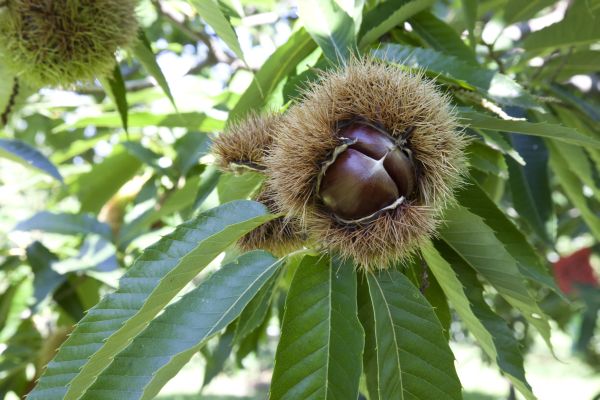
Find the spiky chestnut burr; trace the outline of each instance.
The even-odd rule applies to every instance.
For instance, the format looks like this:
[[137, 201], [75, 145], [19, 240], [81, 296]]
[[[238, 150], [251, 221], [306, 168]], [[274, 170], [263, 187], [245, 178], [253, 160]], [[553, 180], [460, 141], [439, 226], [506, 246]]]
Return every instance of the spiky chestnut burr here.
[[[295, 218], [289, 219], [284, 216], [281, 216], [270, 221], [249, 232], [238, 241], [238, 245], [242, 250], [247, 251], [262, 249], [268, 251], [276, 256], [281, 257], [289, 253], [302, 247], [306, 239], [301, 227]], [[266, 206], [270, 213], [275, 214], [281, 213], [281, 209], [272, 201], [272, 194], [267, 192], [264, 187], [262, 191], [255, 200], [262, 203]]]
[[326, 72], [308, 88], [299, 102], [290, 107], [282, 119], [265, 162], [269, 191], [273, 193], [273, 200], [288, 216], [298, 218], [307, 233], [309, 241], [353, 259], [364, 269], [386, 268], [393, 262], [410, 257], [421, 244], [434, 234], [444, 207], [454, 200], [453, 193], [465, 171], [464, 148], [467, 142], [459, 128], [448, 98], [420, 73], [405, 72], [395, 67], [367, 59], [351, 61], [346, 67]]
[[230, 172], [239, 173], [249, 170], [263, 172], [265, 168], [264, 163], [264, 158], [272, 145], [274, 133], [281, 118], [280, 114], [272, 112], [261, 115], [257, 114], [251, 114], [243, 120], [235, 122], [229, 126], [213, 140], [212, 151], [217, 160], [217, 164], [222, 170]]
[[[250, 171], [254, 171], [264, 173], [266, 168], [264, 158], [271, 149], [273, 142], [273, 136], [278, 128], [281, 118], [280, 114], [272, 112], [264, 114], [251, 114], [246, 118], [231, 125], [213, 140], [212, 151], [216, 158], [218, 167], [225, 172], [232, 172], [238, 174]], [[260, 249], [266, 250], [277, 256], [282, 256], [301, 247], [306, 239], [296, 218], [279, 217], [258, 227], [241, 238], [238, 242], [238, 246], [245, 251]], [[273, 200], [273, 194], [263, 187], [255, 200], [265, 204], [270, 212], [274, 214], [281, 214], [281, 210]]]
[[127, 47], [135, 40], [138, 26], [135, 13], [137, 0], [8, 0], [6, 6], [0, 13], [0, 54], [8, 67], [24, 81], [35, 86], [68, 86], [78, 81], [87, 81], [111, 73], [115, 63], [115, 53], [118, 48]]

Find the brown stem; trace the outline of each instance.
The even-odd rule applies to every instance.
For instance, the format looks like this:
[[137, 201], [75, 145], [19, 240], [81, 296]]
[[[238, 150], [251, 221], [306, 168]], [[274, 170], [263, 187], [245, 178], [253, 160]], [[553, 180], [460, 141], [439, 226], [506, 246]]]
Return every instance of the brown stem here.
[[0, 116], [0, 122], [2, 126], [7, 125], [9, 116], [13, 109], [15, 105], [17, 97], [19, 93], [19, 82], [16, 76], [14, 79], [12, 91], [7, 104], [3, 112]]

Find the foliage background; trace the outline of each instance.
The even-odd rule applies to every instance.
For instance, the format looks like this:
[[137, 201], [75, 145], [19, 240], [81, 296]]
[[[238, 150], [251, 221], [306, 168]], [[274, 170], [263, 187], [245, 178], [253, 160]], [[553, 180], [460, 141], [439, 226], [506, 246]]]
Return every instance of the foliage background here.
[[[470, 134], [478, 139], [469, 147], [470, 174], [478, 192], [465, 192], [458, 199], [475, 214], [482, 196], [497, 205], [519, 229], [501, 222], [491, 230], [513, 256], [525, 236], [542, 259], [540, 272], [523, 270], [552, 324], [568, 334], [558, 351], [571, 346], [591, 368], [598, 368], [594, 319], [599, 302], [595, 279], [578, 279], [585, 287], [570, 294], [572, 304], [553, 291], [548, 264], [576, 250], [593, 246], [600, 236], [598, 168], [600, 127], [598, 67], [600, 60], [600, 2], [593, 0], [520, 2], [512, 0], [466, 1], [304, 1], [298, 9], [296, 2], [225, 0], [216, 1], [141, 1], [138, 13], [148, 44], [118, 53], [119, 68], [112, 81], [123, 79], [123, 86], [96, 82], [80, 83], [69, 89], [35, 88], [22, 81], [6, 125], [0, 132], [0, 376], [0, 395], [24, 396], [73, 326], [104, 294], [114, 291], [119, 279], [143, 250], [192, 216], [232, 200], [248, 198], [260, 184], [260, 177], [251, 174], [236, 176], [218, 173], [209, 152], [211, 135], [221, 131], [228, 121], [241, 117], [250, 110], [282, 109], [297, 95], [304, 82], [315, 78], [314, 68], [328, 68], [327, 59], [335, 60], [358, 33], [360, 50], [407, 68], [421, 68], [451, 94]], [[284, 302], [283, 294], [272, 299], [272, 311], [224, 363], [233, 346], [228, 329], [201, 351], [206, 382], [226, 364], [228, 372], [256, 362], [269, 371]], [[549, 363], [560, 363], [534, 343], [541, 340], [522, 316], [486, 285], [485, 299], [506, 321], [525, 352], [532, 346]], [[453, 343], [475, 345], [454, 312], [446, 311]], [[13, 95], [13, 77], [4, 70], [0, 60], [0, 110], [5, 110]], [[230, 247], [207, 268], [211, 272], [239, 254]], [[203, 279], [204, 275], [191, 280], [188, 290]]]

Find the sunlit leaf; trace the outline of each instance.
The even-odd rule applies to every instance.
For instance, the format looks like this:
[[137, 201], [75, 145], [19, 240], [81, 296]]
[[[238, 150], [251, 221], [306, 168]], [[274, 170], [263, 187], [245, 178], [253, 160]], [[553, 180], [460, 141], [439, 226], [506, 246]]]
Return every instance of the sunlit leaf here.
[[201, 17], [205, 20], [207, 24], [211, 26], [218, 35], [240, 59], [244, 60], [244, 55], [241, 48], [236, 34], [232, 26], [223, 13], [217, 2], [213, 0], [191, 0], [190, 3], [196, 10]]
[[499, 293], [506, 301], [522, 313], [525, 318], [538, 330], [550, 348], [550, 327], [547, 319], [534, 298], [530, 293], [525, 283], [525, 278], [521, 273], [515, 260], [505, 248], [495, 235], [494, 231], [478, 216], [460, 206], [454, 206], [445, 211], [446, 224], [440, 230], [440, 237], [474, 269], [486, 279]]
[[527, 399], [535, 399], [530, 386], [526, 379], [523, 364], [523, 357], [520, 351], [519, 346], [512, 333], [504, 321], [490, 309], [483, 296], [483, 289], [477, 279], [475, 272], [465, 265], [463, 261], [444, 247], [443, 243], [438, 244], [446, 250], [444, 254], [445, 260], [429, 242], [421, 248], [423, 256], [432, 272], [463, 322], [474, 336], [485, 352], [507, 375], [511, 381]]
[[90, 386], [97, 375], [106, 368], [112, 358], [127, 346], [130, 340], [141, 332], [146, 326], [173, 298], [186, 285], [216, 256], [245, 233], [272, 218], [262, 204], [247, 201], [229, 203], [201, 214], [194, 219], [179, 226], [176, 230], [145, 250], [143, 254], [128, 270], [121, 280], [117, 291], [104, 297], [97, 305], [88, 312], [62, 347], [29, 397], [33, 399], [76, 399]]
[[366, 278], [372, 307], [374, 327], [365, 327], [365, 332], [374, 334], [375, 339], [368, 339], [376, 344], [372, 358], [377, 361], [367, 364], [377, 370], [373, 371], [365, 370], [366, 374], [376, 378], [376, 385], [370, 385], [370, 398], [379, 400], [394, 399], [462, 399], [461, 387], [454, 365], [454, 356], [448, 345], [441, 326], [431, 306], [419, 291], [404, 275], [397, 271], [391, 270], [373, 274], [368, 274]]
[[198, 286], [168, 307], [127, 345], [122, 351], [118, 353], [81, 399], [153, 399], [163, 386], [203, 347], [207, 340], [223, 329], [237, 317], [248, 303], [281, 265], [279, 261], [264, 251], [256, 251], [240, 256], [236, 261], [221, 268]]
[[153, 77], [172, 103], [176, 109], [176, 104], [167, 81], [160, 67], [156, 61], [156, 58], [153, 52], [150, 44], [143, 30], [141, 28], [138, 32], [138, 39], [133, 49], [134, 54], [144, 67], [149, 74]]
[[335, 63], [345, 63], [356, 46], [356, 41], [354, 20], [342, 9], [338, 5], [334, 0], [304, 0], [298, 3], [298, 12], [304, 26], [313, 39], [318, 43], [327, 57]]
[[281, 340], [278, 346], [270, 393], [270, 399], [353, 399], [358, 398], [358, 392], [364, 336], [357, 315], [356, 290], [356, 274], [354, 265], [350, 262], [343, 262], [336, 257], [332, 260], [327, 256], [305, 256], [294, 276], [286, 301]]

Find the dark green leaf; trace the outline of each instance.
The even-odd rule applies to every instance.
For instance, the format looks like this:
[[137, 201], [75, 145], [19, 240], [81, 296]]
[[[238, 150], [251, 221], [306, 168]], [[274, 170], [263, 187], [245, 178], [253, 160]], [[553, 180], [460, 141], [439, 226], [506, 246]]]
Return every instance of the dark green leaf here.
[[462, 399], [461, 387], [454, 365], [454, 356], [443, 333], [443, 329], [431, 306], [419, 291], [404, 275], [397, 271], [391, 270], [367, 275], [367, 279], [374, 316], [374, 329], [366, 328], [366, 333], [374, 331], [376, 347], [376, 372], [366, 370], [367, 374], [377, 374], [377, 392], [370, 392], [371, 400], [404, 399]]
[[113, 71], [112, 76], [99, 78], [99, 79], [107, 94], [112, 100], [116, 107], [120, 117], [122, 125], [125, 131], [128, 131], [128, 116], [129, 108], [126, 95], [127, 90], [125, 84], [119, 65], [117, 64]]
[[207, 340], [223, 329], [237, 317], [248, 303], [260, 289], [281, 266], [281, 262], [264, 251], [254, 251], [241, 256], [234, 262], [223, 267], [175, 303], [167, 307], [164, 312], [154, 320], [119, 353], [88, 390], [82, 399], [150, 399], [155, 397], [163, 386], [203, 347]]
[[359, 46], [362, 50], [372, 43], [387, 32], [404, 22], [409, 18], [417, 13], [426, 9], [434, 3], [434, 0], [387, 0], [380, 3], [366, 14], [363, 21], [359, 35]]
[[270, 393], [270, 398], [274, 400], [285, 399], [358, 399], [358, 392], [364, 336], [357, 316], [356, 289], [357, 282], [355, 268], [351, 262], [343, 262], [336, 257], [332, 261], [325, 255], [318, 256], [305, 256], [294, 276], [286, 301], [281, 338], [278, 346]]
[[50, 161], [40, 152], [34, 148], [23, 142], [18, 140], [4, 139], [0, 139], [0, 157], [9, 159], [30, 168], [33, 167], [46, 173], [62, 183], [63, 179], [60, 173], [54, 164]]
[[556, 234], [556, 218], [551, 195], [548, 166], [548, 153], [542, 138], [537, 137], [512, 134], [510, 139], [514, 147], [527, 163], [524, 167], [520, 165], [510, 157], [505, 157], [509, 172], [509, 182], [514, 206], [516, 210], [528, 223], [540, 238], [550, 245], [554, 242]]
[[503, 243], [499, 241], [494, 232], [480, 217], [459, 206], [455, 206], [445, 210], [446, 225], [440, 229], [440, 237], [474, 269], [484, 277], [499, 293], [506, 301], [522, 313], [529, 322], [536, 327], [550, 348], [550, 327], [546, 317], [529, 291], [525, 283], [525, 279], [520, 272], [516, 261], [506, 250]]
[[471, 181], [470, 183], [457, 193], [457, 198], [460, 204], [468, 209], [482, 218], [489, 227], [493, 229], [497, 237], [503, 244], [506, 249], [517, 262], [520, 271], [527, 277], [560, 293], [546, 263], [532, 246], [529, 242], [527, 238], [519, 228], [512, 223], [504, 213], [487, 195], [475, 182]]
[[430, 46], [434, 49], [443, 53], [451, 55], [469, 64], [478, 65], [475, 55], [472, 49], [467, 46], [456, 31], [450, 25], [438, 18], [428, 11], [423, 11], [410, 18], [409, 21], [415, 33], [419, 36]]
[[279, 275], [273, 275], [270, 279], [257, 294], [243, 311], [239, 318], [235, 332], [235, 342], [239, 343], [256, 330], [263, 322], [269, 310], [272, 301]]

